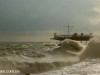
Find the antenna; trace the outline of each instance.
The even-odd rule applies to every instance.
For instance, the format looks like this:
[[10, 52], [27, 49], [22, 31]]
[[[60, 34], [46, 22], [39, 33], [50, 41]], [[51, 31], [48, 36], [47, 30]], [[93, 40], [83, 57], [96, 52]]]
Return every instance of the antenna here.
[[69, 37], [70, 29], [72, 27], [74, 27], [69, 25], [69, 24], [68, 22], [68, 26], [63, 26], [68, 28], [68, 35]]

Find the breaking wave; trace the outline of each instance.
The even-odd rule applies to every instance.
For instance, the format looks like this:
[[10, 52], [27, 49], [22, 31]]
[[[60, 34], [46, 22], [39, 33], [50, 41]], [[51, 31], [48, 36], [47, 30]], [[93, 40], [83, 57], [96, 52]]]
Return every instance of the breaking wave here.
[[0, 56], [23, 56], [21, 55], [33, 58], [36, 58], [45, 57], [51, 54], [55, 54], [60, 53], [63, 55], [64, 54], [68, 55], [69, 54], [74, 54], [75, 52], [79, 52], [84, 48], [82, 44], [78, 42], [72, 40], [68, 40], [68, 39], [64, 41], [63, 41], [61, 46], [56, 45], [59, 43], [34, 43], [36, 44], [32, 43], [18, 43], [12, 44], [14, 43], [9, 44], [9, 42], [6, 46], [5, 44], [4, 47], [0, 47]]
[[82, 51], [85, 47], [85, 45], [84, 45], [79, 42], [73, 40], [67, 39], [63, 41], [61, 45], [57, 48], [54, 49], [50, 52], [53, 54], [57, 54], [57, 53], [65, 55], [78, 55], [78, 52], [79, 54], [81, 50]]
[[7, 58], [0, 58], [0, 69], [7, 70], [20, 70], [21, 73], [26, 73], [24, 74], [29, 73], [38, 73], [45, 72], [50, 70], [54, 70], [65, 66], [67, 65], [71, 65], [73, 63], [69, 62], [56, 61], [52, 62], [24, 62], [20, 61], [10, 60]]
[[93, 38], [95, 39], [91, 39], [86, 48], [87, 49], [84, 49], [80, 55], [81, 60], [82, 59], [95, 58], [99, 58], [100, 56], [100, 39], [98, 38]]
[[73, 58], [68, 55], [75, 55], [74, 51], [75, 52], [80, 52], [83, 48], [83, 46], [78, 42], [71, 40], [66, 40], [61, 44], [63, 45], [59, 46], [55, 43], [56, 44], [52, 43], [41, 43], [35, 44], [37, 43], [33, 44], [32, 43], [30, 44], [28, 43], [24, 44], [8, 45], [0, 50], [0, 69], [11, 69], [9, 70], [13, 69], [17, 69], [21, 71], [21, 73], [37, 73], [46, 72], [46, 71], [58, 69], [66, 66], [76, 62], [80, 59], [76, 58]]
[[99, 58], [100, 56], [100, 40], [98, 39], [91, 39], [87, 46], [82, 44], [82, 43], [72, 40], [66, 39], [66, 41], [65, 39], [59, 47], [57, 44], [58, 43], [34, 43], [36, 44], [31, 43], [11, 45], [7, 45], [7, 46], [1, 48], [0, 51], [0, 69], [17, 69], [21, 71], [21, 73], [39, 73], [48, 71], [53, 70], [59, 69], [66, 66], [72, 65], [74, 63], [79, 62], [79, 57], [80, 59], [95, 58]]
[[[78, 61], [78, 62], [73, 64], [72, 62], [71, 66], [66, 66], [66, 67], [59, 70], [55, 70], [44, 73], [38, 74], [39, 75], [72, 75], [76, 74], [77, 75], [82, 75], [80, 74], [85, 75], [91, 74], [90, 75], [93, 73], [95, 75], [95, 74], [99, 75], [100, 73], [100, 39], [98, 38], [94, 38], [92, 39], [91, 39], [89, 43], [88, 43], [86, 47], [81, 44], [80, 44], [75, 41], [72, 41], [74, 42], [75, 46], [74, 44], [75, 47], [73, 47], [73, 44], [72, 46], [73, 43], [71, 44], [70, 45], [71, 42], [68, 40], [63, 42], [61, 46], [56, 49], [55, 49], [52, 51], [59, 52], [57, 51], [62, 52], [63, 48], [64, 49], [64, 53], [65, 52], [70, 50], [74, 52], [78, 52], [81, 54], [79, 56], [81, 60], [84, 60], [82, 61]], [[86, 60], [87, 59], [89, 60]]]

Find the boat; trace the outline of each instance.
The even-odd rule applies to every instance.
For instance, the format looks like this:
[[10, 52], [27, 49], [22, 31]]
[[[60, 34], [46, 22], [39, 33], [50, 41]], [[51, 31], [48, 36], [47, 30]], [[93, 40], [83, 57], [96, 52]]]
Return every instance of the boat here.
[[88, 40], [89, 41], [92, 37], [93, 39], [93, 37], [92, 33], [87, 34], [81, 33], [82, 34], [74, 33], [71, 35], [69, 33], [69, 26], [70, 28], [69, 23], [67, 27], [68, 27], [68, 34], [66, 35], [57, 35], [57, 33], [54, 33], [54, 37], [53, 38], [49, 38], [55, 40], [62, 41], [66, 39], [76, 40], [77, 41], [82, 41], [80, 42], [85, 41], [86, 41], [86, 44]]
[[54, 40], [62, 41], [66, 39], [76, 40], [77, 41], [82, 41], [80, 42], [85, 41], [86, 41], [86, 42], [90, 40], [92, 37], [93, 39], [93, 37], [92, 33], [88, 34], [81, 33], [80, 35], [76, 33], [75, 33], [71, 35], [57, 35], [57, 33], [55, 33], [53, 38], [50, 38]]

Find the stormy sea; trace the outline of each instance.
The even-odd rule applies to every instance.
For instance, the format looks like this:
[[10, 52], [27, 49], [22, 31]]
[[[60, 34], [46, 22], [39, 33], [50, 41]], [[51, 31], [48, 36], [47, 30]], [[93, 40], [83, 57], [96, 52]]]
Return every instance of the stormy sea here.
[[19, 73], [0, 73], [0, 75], [100, 75], [100, 39], [98, 38], [93, 38], [87, 44], [84, 42], [85, 43], [81, 43], [77, 41], [67, 39], [63, 41], [61, 45], [57, 45], [60, 43], [56, 42], [0, 42], [0, 70], [18, 70], [21, 72]]

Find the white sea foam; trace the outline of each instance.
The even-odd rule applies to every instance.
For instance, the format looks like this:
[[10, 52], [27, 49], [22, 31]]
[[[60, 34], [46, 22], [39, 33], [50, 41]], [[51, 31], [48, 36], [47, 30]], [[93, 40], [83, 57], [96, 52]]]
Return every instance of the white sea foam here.
[[[30, 74], [33, 75], [100, 75], [100, 59], [93, 59], [91, 60], [79, 62], [70, 66], [70, 65], [63, 68], [59, 70], [55, 70], [51, 71], [38, 74]], [[97, 60], [98, 60], [98, 61], [97, 62]]]
[[[91, 39], [86, 48], [84, 46], [80, 53], [80, 58], [85, 60], [81, 61], [80, 61], [76, 64], [74, 64], [70, 66], [66, 66], [65, 68], [58, 70], [51, 71], [44, 73], [38, 74], [41, 75], [74, 75], [72, 74], [76, 75], [74, 74], [79, 75], [84, 75], [82, 74], [86, 75], [90, 74], [88, 75], [99, 75], [100, 73], [99, 69], [100, 71], [100, 39], [98, 38], [94, 38], [92, 39]], [[68, 45], [66, 47], [66, 43], [65, 40], [63, 44], [65, 44], [60, 47], [60, 48], [68, 50], [72, 50], [73, 51], [72, 45], [70, 49], [69, 45], [70, 46], [67, 42]], [[77, 46], [76, 44], [79, 44], [79, 43], [74, 42], [77, 43], [74, 45]], [[78, 48], [80, 49], [79, 45]], [[90, 58], [92, 59], [89, 59]], [[97, 58], [99, 59], [96, 59]], [[86, 60], [87, 59], [89, 60]]]
[[[38, 44], [33, 47], [31, 43], [31, 47], [29, 44], [21, 44], [13, 46], [8, 46], [10, 47], [6, 49], [8, 50], [4, 50], [4, 53], [7, 52], [7, 56], [6, 54], [5, 56], [0, 58], [0, 69], [17, 69], [21, 71], [21, 73], [39, 73], [48, 71], [56, 69], [59, 69], [68, 65], [72, 65], [70, 64], [77, 62], [79, 60], [78, 57], [71, 57], [65, 56], [72, 53], [70, 52], [65, 53], [67, 52], [65, 51], [73, 51], [73, 53], [79, 51], [81, 51], [82, 47], [81, 44], [78, 43], [78, 42], [70, 40], [65, 40], [59, 48], [57, 45], [51, 44], [47, 45], [49, 44], [45, 44], [45, 47], [42, 43], [42, 45], [38, 45]], [[51, 49], [49, 53], [49, 50], [44, 50], [48, 48], [48, 47], [52, 49], [51, 47], [54, 47], [52, 51]], [[61, 55], [59, 54], [58, 53], [58, 52], [62, 54]], [[43, 57], [41, 56], [39, 55], [43, 55]], [[50, 53], [52, 52], [55, 54]], [[14, 50], [11, 49], [13, 48]], [[37, 50], [34, 50], [35, 49]]]
[[[70, 75], [77, 72], [77, 73], [82, 74], [82, 72], [83, 70], [85, 71], [84, 74], [87, 74], [88, 71], [86, 70], [91, 70], [91, 68], [95, 68], [95, 66], [91, 66], [95, 63], [99, 70], [99, 67], [98, 67], [100, 64], [97, 62], [100, 62], [95, 60], [91, 61], [86, 61], [84, 60], [80, 62], [79, 60], [79, 56], [82, 59], [93, 58], [99, 58], [100, 56], [100, 40], [96, 38], [97, 39], [91, 39], [87, 46], [82, 44], [79, 42], [73, 40], [69, 40], [69, 39], [63, 41], [61, 46], [57, 46], [56, 44], [52, 43], [48, 43], [42, 44], [44, 43], [39, 44], [35, 44], [34, 47], [32, 43], [30, 44], [22, 44], [15, 46], [7, 46], [6, 51], [5, 49], [0, 51], [2, 53], [0, 54], [2, 57], [0, 57], [0, 69], [17, 69], [21, 71], [21, 73], [31, 73], [35, 74], [36, 73], [40, 73], [39, 75], [60, 75], [67, 74], [68, 70], [71, 71], [71, 74]], [[3, 52], [5, 54], [3, 57]], [[45, 74], [41, 72], [46, 72]], [[78, 54], [79, 54], [81, 55], [78, 56]], [[60, 69], [60, 70], [56, 70], [58, 69]], [[72, 72], [73, 70], [75, 72]], [[62, 69], [59, 68], [63, 68], [63, 69]], [[64, 68], [62, 67], [66, 67]], [[81, 69], [82, 67], [83, 69]], [[78, 64], [75, 64], [76, 63]]]
[[14, 57], [0, 57], [0, 69], [3, 70], [20, 70], [21, 73], [26, 73], [24, 74], [29, 73], [39, 73], [48, 71], [52, 70], [59, 69], [65, 66], [73, 64], [72, 63], [70, 59], [72, 58], [69, 58], [70, 61], [67, 60], [69, 59], [62, 59], [64, 58], [60, 59], [62, 58], [56, 59], [57, 58], [49, 59], [45, 58], [43, 59], [39, 59], [35, 60], [37, 59], [34, 60], [33, 58], [29, 58], [25, 57], [27, 58], [23, 57], [25, 58], [17, 57], [12, 58]]

